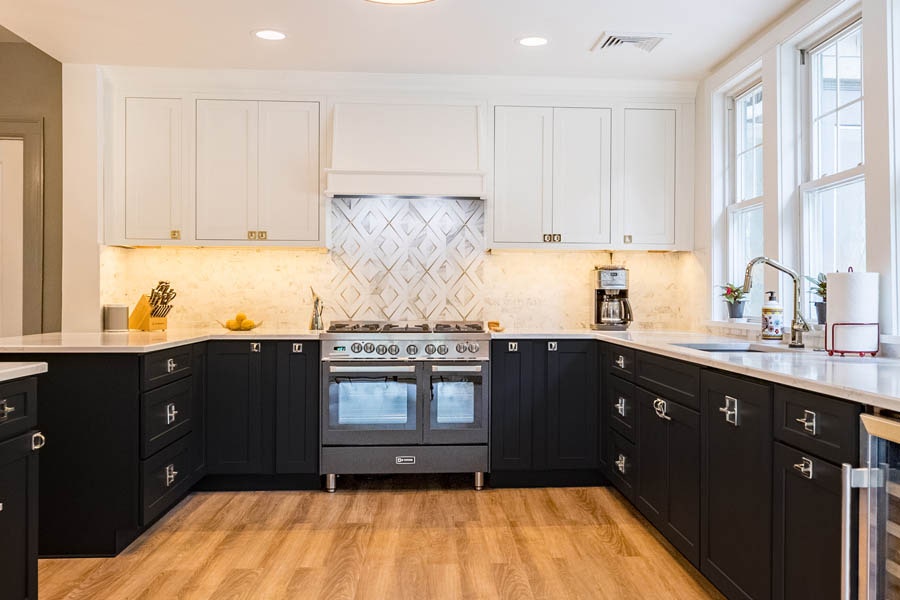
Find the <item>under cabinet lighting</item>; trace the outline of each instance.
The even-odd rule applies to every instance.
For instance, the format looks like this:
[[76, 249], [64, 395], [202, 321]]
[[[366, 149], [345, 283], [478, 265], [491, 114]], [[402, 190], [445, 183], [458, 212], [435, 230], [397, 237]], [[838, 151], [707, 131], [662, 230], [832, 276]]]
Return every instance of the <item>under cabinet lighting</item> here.
[[547, 45], [549, 41], [547, 38], [538, 36], [529, 36], [527, 37], [519, 38], [517, 41], [520, 45], [528, 47], [538, 47], [542, 46]]
[[257, 38], [269, 41], [279, 41], [283, 40], [287, 37], [285, 33], [277, 30], [267, 29], [262, 29], [254, 32], [254, 34]]

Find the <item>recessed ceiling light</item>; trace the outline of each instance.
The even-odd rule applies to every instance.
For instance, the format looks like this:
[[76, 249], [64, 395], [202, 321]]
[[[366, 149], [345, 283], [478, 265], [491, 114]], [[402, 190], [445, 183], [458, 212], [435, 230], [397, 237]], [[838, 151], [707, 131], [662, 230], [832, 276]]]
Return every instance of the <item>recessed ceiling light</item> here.
[[254, 32], [254, 34], [257, 38], [269, 41], [278, 41], [283, 40], [287, 37], [286, 34], [280, 31], [269, 29], [262, 29]]
[[547, 45], [549, 41], [547, 38], [538, 36], [530, 36], [526, 37], [520, 38], [517, 41], [520, 45], [528, 47], [537, 47]]
[[431, 2], [434, 0], [367, 0], [367, 1], [380, 4], [391, 5], [406, 5], [421, 4]]

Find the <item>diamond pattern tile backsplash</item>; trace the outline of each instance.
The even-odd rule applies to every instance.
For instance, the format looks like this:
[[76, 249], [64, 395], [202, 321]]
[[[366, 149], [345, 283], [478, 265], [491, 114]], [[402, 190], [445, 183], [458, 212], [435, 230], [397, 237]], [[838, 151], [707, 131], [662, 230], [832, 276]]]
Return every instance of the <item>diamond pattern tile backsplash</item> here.
[[337, 313], [356, 320], [415, 320], [419, 319], [482, 320], [484, 308], [484, 202], [477, 200], [451, 199], [343, 198], [332, 201], [333, 260], [336, 268], [331, 287], [333, 294], [331, 303]]

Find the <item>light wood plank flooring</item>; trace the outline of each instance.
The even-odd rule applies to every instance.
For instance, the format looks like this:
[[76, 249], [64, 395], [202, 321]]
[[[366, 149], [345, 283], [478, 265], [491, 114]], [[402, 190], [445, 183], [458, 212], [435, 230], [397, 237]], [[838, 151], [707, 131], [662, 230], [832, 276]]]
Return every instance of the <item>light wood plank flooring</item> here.
[[42, 600], [72, 599], [308, 599], [572, 599], [694, 599], [722, 597], [687, 563], [612, 488], [574, 488], [471, 490], [467, 478], [341, 478], [337, 494], [318, 492], [193, 493], [123, 553], [112, 559], [57, 559], [40, 561], [40, 595]]

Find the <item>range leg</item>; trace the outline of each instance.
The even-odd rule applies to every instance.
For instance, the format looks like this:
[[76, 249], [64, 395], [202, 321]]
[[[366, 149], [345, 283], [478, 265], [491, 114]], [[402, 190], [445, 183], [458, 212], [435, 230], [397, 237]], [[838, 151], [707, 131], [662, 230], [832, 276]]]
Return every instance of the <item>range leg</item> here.
[[484, 472], [475, 472], [475, 483], [474, 487], [476, 491], [482, 490], [484, 486]]
[[335, 474], [326, 474], [325, 485], [325, 490], [329, 493], [333, 493], [336, 491], [336, 487], [337, 475]]

